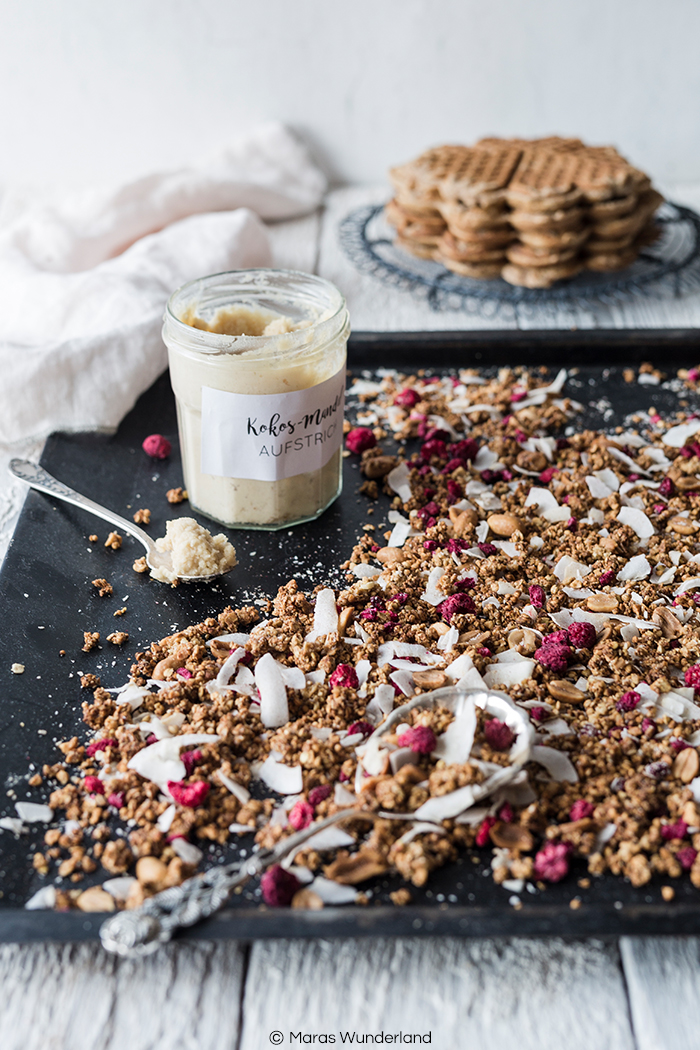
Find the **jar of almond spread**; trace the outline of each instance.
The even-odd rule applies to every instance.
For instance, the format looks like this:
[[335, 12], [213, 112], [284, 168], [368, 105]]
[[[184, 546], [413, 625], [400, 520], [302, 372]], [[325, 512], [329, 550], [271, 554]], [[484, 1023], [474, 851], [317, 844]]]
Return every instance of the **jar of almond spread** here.
[[340, 494], [342, 479], [342, 440], [346, 359], [349, 318], [343, 295], [330, 283], [317, 277], [294, 271], [264, 269], [236, 271], [204, 277], [184, 285], [171, 296], [164, 315], [163, 338], [168, 349], [171, 380], [176, 399], [185, 484], [192, 507], [228, 527], [277, 529], [310, 520], [321, 514]]

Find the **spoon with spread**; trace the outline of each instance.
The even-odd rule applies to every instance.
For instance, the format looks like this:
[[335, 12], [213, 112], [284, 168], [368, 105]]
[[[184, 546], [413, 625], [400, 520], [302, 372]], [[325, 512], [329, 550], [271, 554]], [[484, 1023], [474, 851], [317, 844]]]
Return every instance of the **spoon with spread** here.
[[15, 476], [37, 490], [70, 503], [97, 516], [123, 530], [143, 544], [146, 550], [146, 561], [154, 579], [171, 584], [177, 581], [187, 583], [210, 581], [230, 571], [236, 564], [236, 552], [224, 534], [214, 536], [191, 518], [179, 518], [166, 522], [166, 536], [155, 540], [135, 524], [84, 496], [57, 480], [39, 465], [26, 460], [15, 458], [10, 463], [9, 470]]

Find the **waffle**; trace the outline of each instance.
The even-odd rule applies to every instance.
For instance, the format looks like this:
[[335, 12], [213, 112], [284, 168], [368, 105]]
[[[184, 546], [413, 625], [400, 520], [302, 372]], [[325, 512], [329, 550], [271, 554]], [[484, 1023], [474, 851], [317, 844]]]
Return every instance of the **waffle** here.
[[536, 139], [485, 137], [473, 146], [449, 145], [430, 149], [411, 162], [391, 169], [390, 176], [396, 194], [386, 209], [387, 220], [397, 229], [396, 244], [423, 258], [433, 258], [455, 272], [475, 278], [491, 279], [499, 275], [509, 282], [531, 288], [547, 287], [580, 271], [584, 267], [605, 272], [620, 269], [634, 261], [643, 246], [659, 236], [652, 217], [662, 200], [647, 176], [611, 146], [587, 147], [580, 139], [552, 136]]

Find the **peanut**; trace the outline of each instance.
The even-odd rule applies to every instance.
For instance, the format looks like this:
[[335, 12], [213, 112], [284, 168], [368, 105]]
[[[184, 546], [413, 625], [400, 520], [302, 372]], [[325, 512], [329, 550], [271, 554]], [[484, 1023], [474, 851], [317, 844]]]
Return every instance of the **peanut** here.
[[696, 532], [698, 527], [688, 518], [677, 515], [670, 519], [667, 524], [669, 529], [680, 535], [691, 535]]
[[618, 607], [618, 600], [616, 596], [611, 594], [597, 594], [588, 597], [586, 603], [588, 610], [592, 612], [615, 612]]
[[585, 697], [584, 693], [567, 680], [554, 680], [547, 683], [547, 689], [550, 695], [555, 699], [563, 702], [572, 703], [580, 703], [584, 701]]
[[682, 475], [675, 479], [675, 484], [677, 489], [682, 492], [700, 489], [700, 478], [694, 475]]
[[516, 461], [517, 465], [524, 469], [538, 473], [544, 470], [547, 464], [547, 460], [544, 454], [540, 452], [527, 451], [523, 450], [518, 455]]
[[388, 456], [375, 456], [366, 460], [362, 465], [362, 472], [368, 479], [377, 480], [383, 478], [394, 469], [397, 464], [396, 458]]
[[446, 684], [448, 680], [446, 675], [443, 671], [436, 669], [420, 671], [413, 672], [413, 679], [415, 684], [421, 688], [434, 689], [440, 688]]
[[375, 552], [375, 556], [383, 565], [392, 565], [397, 564], [405, 560], [405, 555], [402, 549], [397, 547], [385, 547]]
[[673, 775], [678, 778], [684, 783], [690, 783], [697, 775], [700, 770], [700, 758], [696, 749], [692, 747], [688, 747], [679, 752], [673, 763]]
[[652, 621], [660, 627], [663, 637], [667, 639], [673, 638], [679, 635], [682, 631], [682, 626], [679, 620], [669, 609], [662, 607], [657, 607], [652, 614]]
[[534, 843], [531, 833], [524, 827], [517, 824], [498, 821], [490, 830], [489, 835], [492, 841], [497, 847], [522, 850], [526, 852], [533, 849]]
[[522, 655], [530, 655], [535, 652], [539, 644], [536, 634], [531, 630], [527, 628], [517, 628], [509, 632], [507, 640], [508, 648], [516, 651]]
[[320, 910], [324, 907], [324, 903], [320, 896], [307, 887], [297, 891], [292, 899], [291, 907], [295, 909]]
[[507, 513], [505, 514], [492, 514], [487, 519], [487, 523], [492, 532], [498, 536], [509, 537], [516, 531], [523, 532], [523, 523], [513, 514]]
[[448, 513], [453, 526], [453, 530], [456, 537], [462, 537], [474, 527], [479, 521], [478, 515], [476, 511], [468, 508], [464, 510], [458, 511], [451, 506]]
[[78, 898], [76, 902], [78, 908], [85, 912], [111, 912], [115, 911], [116, 907], [114, 898], [100, 886], [95, 885], [85, 890]]

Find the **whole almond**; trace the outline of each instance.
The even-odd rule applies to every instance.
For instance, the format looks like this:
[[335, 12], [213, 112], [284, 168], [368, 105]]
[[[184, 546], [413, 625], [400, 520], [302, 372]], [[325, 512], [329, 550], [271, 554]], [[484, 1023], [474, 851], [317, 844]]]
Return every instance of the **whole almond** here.
[[540, 452], [527, 451], [523, 450], [518, 455], [516, 459], [517, 465], [524, 469], [538, 473], [544, 470], [547, 464], [547, 460], [544, 454]]
[[676, 488], [680, 491], [690, 491], [700, 488], [700, 479], [694, 475], [682, 475], [675, 480]]
[[697, 775], [700, 770], [700, 758], [696, 749], [692, 747], [688, 747], [678, 753], [673, 763], [673, 775], [678, 778], [684, 783], [690, 783]]
[[615, 612], [618, 606], [618, 600], [616, 596], [611, 594], [597, 594], [588, 597], [586, 603], [588, 610], [592, 612]]
[[516, 531], [523, 532], [523, 523], [515, 515], [508, 513], [503, 514], [492, 514], [487, 519], [487, 523], [492, 532], [501, 537], [509, 537]]
[[475, 510], [468, 508], [458, 512], [454, 507], [450, 507], [449, 512], [449, 516], [453, 526], [453, 531], [456, 537], [460, 537], [464, 535], [477, 525], [479, 520], [478, 514]]
[[355, 616], [355, 610], [349, 606], [340, 611], [338, 622], [338, 634], [341, 636], [345, 635], [349, 626], [353, 623]]
[[78, 908], [85, 912], [110, 912], [115, 911], [116, 906], [114, 898], [100, 886], [96, 885], [85, 890], [77, 899], [76, 903]]
[[320, 910], [324, 908], [324, 903], [319, 895], [307, 887], [297, 890], [291, 902], [291, 907], [295, 909]]
[[443, 671], [436, 669], [413, 672], [413, 680], [416, 685], [422, 688], [433, 689], [438, 689], [445, 685], [448, 681], [447, 676]]
[[507, 639], [508, 648], [516, 651], [522, 655], [531, 655], [538, 647], [539, 643], [536, 634], [531, 630], [527, 628], [516, 628], [509, 632]]
[[668, 609], [664, 607], [657, 607], [652, 614], [652, 621], [660, 627], [663, 637], [667, 639], [673, 638], [679, 635], [682, 631], [682, 625], [676, 616]]
[[669, 529], [680, 535], [691, 535], [696, 532], [698, 527], [688, 518], [677, 515], [670, 519], [667, 524]]
[[531, 833], [521, 825], [497, 821], [490, 830], [489, 836], [494, 845], [501, 848], [518, 849], [526, 852], [533, 849], [534, 843]]
[[566, 680], [554, 680], [547, 683], [547, 689], [550, 695], [555, 699], [560, 701], [574, 704], [583, 702], [585, 698], [585, 694], [571, 683]]
[[401, 548], [395, 547], [385, 547], [375, 552], [375, 556], [382, 564], [391, 565], [399, 563], [405, 560], [405, 554]]

